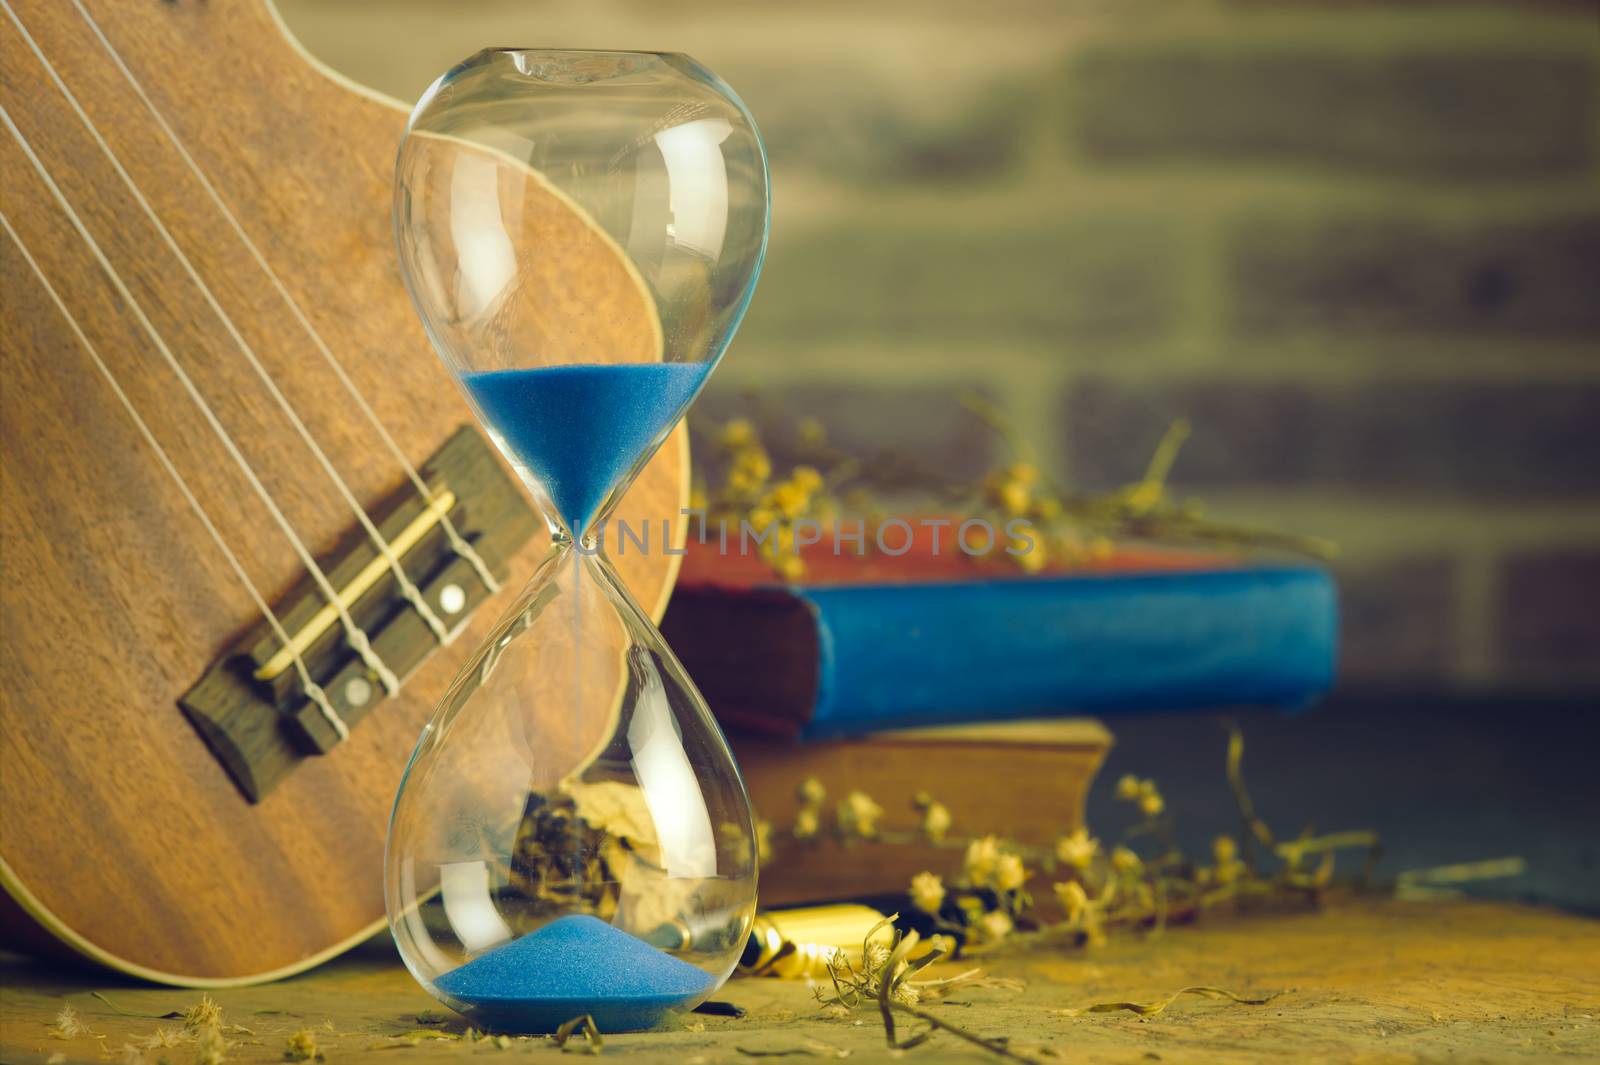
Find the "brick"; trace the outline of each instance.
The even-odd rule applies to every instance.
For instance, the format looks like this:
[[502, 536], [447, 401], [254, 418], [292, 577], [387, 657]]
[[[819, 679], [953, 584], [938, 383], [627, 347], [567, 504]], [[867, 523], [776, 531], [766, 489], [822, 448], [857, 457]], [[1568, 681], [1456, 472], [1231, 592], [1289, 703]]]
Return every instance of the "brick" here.
[[1513, 669], [1541, 672], [1544, 682], [1559, 681], [1563, 674], [1586, 674], [1591, 680], [1600, 679], [1600, 549], [1568, 550], [1516, 554], [1502, 560], [1499, 573], [1497, 608], [1495, 614], [1497, 641], [1503, 663]]
[[740, 346], [787, 345], [836, 336], [894, 342], [919, 338], [1020, 338], [1144, 340], [1163, 332], [1174, 316], [1176, 303], [1171, 234], [1163, 224], [1152, 219], [1114, 217], [1000, 225], [951, 224], [952, 210], [931, 210], [925, 222], [887, 225], [864, 222], [775, 237], [758, 296], [739, 340]]
[[1456, 630], [1458, 566], [1451, 558], [1420, 556], [1368, 565], [1341, 565], [1335, 568], [1339, 587], [1341, 622], [1339, 666], [1341, 685], [1352, 689], [1446, 687], [1451, 681], [1451, 663]]
[[[1032, 111], [1017, 86], [997, 84], [939, 89], [952, 99], [944, 106], [930, 106], [916, 87], [881, 83], [860, 70], [824, 69], [811, 61], [796, 67], [771, 67], [741, 73], [734, 83], [747, 86], [746, 100], [759, 119], [775, 172], [810, 171], [852, 182], [878, 184], [886, 180], [937, 182], [985, 180], [1013, 173], [1020, 164]], [[1033, 86], [1030, 95], [1035, 99], [1045, 94], [1043, 86]]]
[[1593, 214], [1457, 228], [1399, 219], [1327, 218], [1308, 220], [1248, 218], [1237, 224], [1228, 242], [1228, 276], [1233, 296], [1232, 325], [1239, 333], [1269, 336], [1309, 330], [1345, 334], [1492, 335], [1520, 339], [1600, 337], [1600, 217]]
[[[763, 431], [763, 438], [780, 474], [802, 458], [791, 433], [795, 419], [810, 417], [822, 422], [830, 445], [883, 469], [891, 456], [948, 477], [975, 479], [990, 467], [996, 456], [994, 434], [961, 404], [962, 387], [958, 385], [805, 384], [763, 388], [754, 397], [712, 384], [696, 404], [696, 425], [724, 421], [734, 416], [749, 416], [760, 425], [775, 425], [785, 431]], [[714, 453], [701, 433], [693, 440], [696, 465], [715, 463]], [[974, 380], [970, 390], [982, 392], [982, 384]], [[918, 493], [921, 502], [926, 503], [926, 493]]]
[[1090, 160], [1118, 163], [1204, 161], [1321, 166], [1337, 170], [1406, 173], [1451, 178], [1576, 174], [1591, 166], [1595, 105], [1595, 65], [1591, 55], [1569, 50], [1555, 54], [1482, 48], [1375, 53], [1319, 46], [1255, 47], [1184, 42], [1164, 45], [1105, 46], [1081, 55], [1070, 73], [1074, 116], [1069, 136]]
[[1304, 383], [1203, 378], [1135, 384], [1090, 377], [1069, 388], [1063, 407], [1071, 483], [1081, 487], [1102, 487], [1136, 479], [1165, 426], [1176, 416], [1189, 416], [1195, 429], [1172, 474], [1179, 490], [1284, 486], [1348, 487], [1458, 497], [1587, 494], [1600, 491], [1600, 464], [1593, 461], [1594, 426], [1600, 425], [1600, 384], [1397, 383], [1318, 387]]
[[879, 133], [883, 176], [918, 181], [949, 180], [971, 180], [1003, 176], [1014, 171], [1021, 161], [1023, 141], [1032, 111], [1030, 101], [1014, 90], [992, 88], [978, 92], [970, 103], [960, 108], [952, 120], [939, 123], [905, 123]]
[[[1486, 8], [1510, 9], [1519, 14], [1542, 14], [1567, 16], [1574, 12], [1590, 16], [1594, 11], [1594, 0], [1226, 0], [1228, 6], [1243, 9], [1281, 11], [1287, 8], [1310, 10], [1333, 10], [1342, 15], [1354, 9], [1378, 9], [1388, 12], [1400, 9], [1435, 12], [1441, 9], [1465, 9], [1471, 11], [1481, 11]], [[1587, 31], [1590, 23], [1582, 23], [1576, 28]]]

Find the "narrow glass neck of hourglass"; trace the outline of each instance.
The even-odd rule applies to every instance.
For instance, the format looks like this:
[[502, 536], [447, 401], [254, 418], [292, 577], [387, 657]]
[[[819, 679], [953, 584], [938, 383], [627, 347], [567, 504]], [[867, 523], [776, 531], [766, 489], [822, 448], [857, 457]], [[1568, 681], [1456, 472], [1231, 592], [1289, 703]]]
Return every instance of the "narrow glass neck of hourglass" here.
[[525, 480], [530, 490], [540, 502], [552, 542], [559, 546], [574, 546], [581, 555], [593, 556], [601, 553], [607, 527], [621, 497], [632, 480], [632, 475], [612, 488], [603, 498], [597, 510], [585, 520], [569, 525], [559, 506], [554, 503], [549, 493], [535, 477], [530, 476]]

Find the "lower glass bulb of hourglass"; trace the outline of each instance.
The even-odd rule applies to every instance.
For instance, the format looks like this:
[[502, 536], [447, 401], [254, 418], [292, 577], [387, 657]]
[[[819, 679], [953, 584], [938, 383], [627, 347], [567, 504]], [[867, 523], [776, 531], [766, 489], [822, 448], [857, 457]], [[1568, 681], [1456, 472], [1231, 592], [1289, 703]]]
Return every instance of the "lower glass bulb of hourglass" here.
[[385, 861], [386, 899], [393, 936], [408, 967], [428, 991], [481, 1026], [496, 1031], [546, 1032], [588, 1013], [603, 1032], [652, 1027], [668, 1010], [694, 1007], [724, 982], [746, 942], [755, 908], [756, 853], [750, 805], [729, 750], [692, 683], [603, 557], [565, 542], [554, 548], [520, 596], [457, 678], [419, 741], [395, 800]]

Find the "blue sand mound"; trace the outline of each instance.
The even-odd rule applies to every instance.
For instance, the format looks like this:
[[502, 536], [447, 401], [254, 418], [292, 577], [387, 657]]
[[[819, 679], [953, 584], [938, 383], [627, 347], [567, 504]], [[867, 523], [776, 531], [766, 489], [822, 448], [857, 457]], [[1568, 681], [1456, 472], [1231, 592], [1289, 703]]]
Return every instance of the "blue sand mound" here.
[[636, 364], [581, 364], [469, 373], [462, 378], [470, 394], [519, 461], [539, 479], [572, 536], [581, 537], [616, 484], [644, 451], [664, 436], [699, 389], [710, 370], [710, 363], [640, 363]]
[[534, 932], [493, 949], [435, 980], [435, 986], [454, 1007], [490, 1030], [533, 1034], [550, 1032], [574, 1017], [590, 1013], [602, 1033], [640, 1030], [656, 1025], [670, 1008], [686, 1006], [713, 989], [714, 980], [708, 974], [590, 915], [563, 916]]

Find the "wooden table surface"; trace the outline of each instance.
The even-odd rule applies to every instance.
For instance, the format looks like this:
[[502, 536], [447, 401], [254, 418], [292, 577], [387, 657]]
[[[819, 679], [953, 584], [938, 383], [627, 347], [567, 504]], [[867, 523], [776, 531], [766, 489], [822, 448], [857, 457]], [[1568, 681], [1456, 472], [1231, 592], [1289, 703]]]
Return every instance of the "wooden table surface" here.
[[[1357, 900], [1313, 912], [1211, 918], [1153, 939], [1127, 934], [1096, 950], [1041, 949], [993, 953], [982, 960], [987, 972], [1023, 981], [1022, 990], [972, 989], [931, 1008], [984, 1036], [1010, 1035], [1013, 1048], [1042, 1061], [1135, 1063], [1325, 1061], [1366, 1063], [1600, 1060], [1600, 922], [1551, 911], [1494, 904]], [[461, 1023], [435, 1005], [379, 942], [311, 973], [272, 985], [215, 992], [226, 1022], [250, 1030], [230, 1032], [227, 1062], [282, 1062], [289, 1033], [311, 1027], [327, 1063], [378, 1061], [390, 1065], [488, 1055], [517, 1055], [564, 1061], [548, 1038], [464, 1042]], [[133, 1054], [122, 1048], [180, 1023], [118, 1013], [160, 1014], [195, 1004], [199, 993], [119, 983], [101, 974], [70, 973], [14, 959], [0, 966], [0, 1057], [6, 1062], [196, 1062], [194, 1043]], [[743, 1019], [692, 1016], [675, 1020], [665, 1031], [605, 1038], [603, 1058], [696, 1065], [760, 1061], [764, 1056], [889, 1060], [875, 1009], [844, 1018], [826, 1016], [804, 984], [764, 979], [735, 979], [718, 996], [746, 1008]], [[1119, 1013], [1071, 1017], [1061, 1011], [1105, 1000], [1152, 1000], [1191, 983], [1217, 985], [1244, 994], [1288, 990], [1264, 1007], [1185, 998], [1155, 1017]], [[944, 1034], [900, 1056], [907, 1063], [997, 1060]], [[57, 1039], [49, 1030], [59, 1010], [70, 1003], [90, 1033]], [[452, 1038], [402, 1039], [421, 1030], [446, 1033]]]

